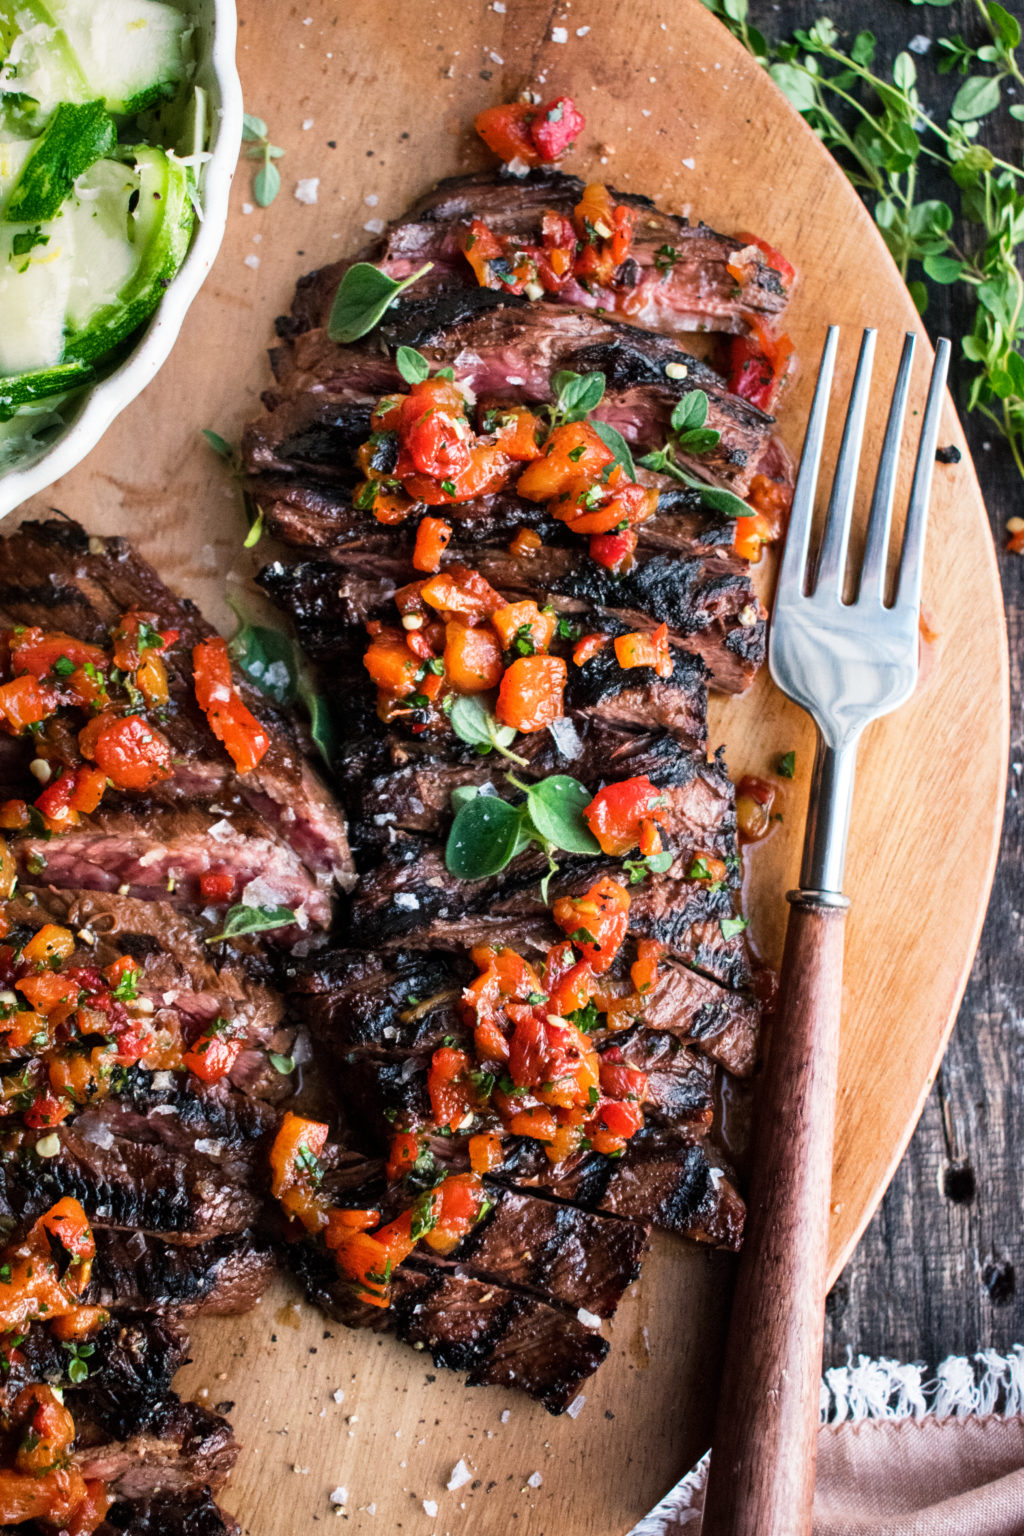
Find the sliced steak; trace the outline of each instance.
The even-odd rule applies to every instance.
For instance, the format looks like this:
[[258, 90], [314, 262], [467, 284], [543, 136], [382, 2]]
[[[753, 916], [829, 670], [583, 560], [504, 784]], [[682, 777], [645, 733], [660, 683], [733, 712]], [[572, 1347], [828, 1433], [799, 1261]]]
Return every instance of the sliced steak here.
[[739, 1249], [746, 1208], [721, 1165], [720, 1155], [684, 1128], [671, 1131], [649, 1127], [630, 1139], [620, 1159], [610, 1159], [593, 1152], [582, 1153], [553, 1168], [537, 1144], [520, 1138], [510, 1148], [502, 1165], [491, 1177], [519, 1188], [532, 1187], [576, 1206], [651, 1223], [655, 1227], [716, 1246]]
[[74, 1416], [87, 1412], [92, 1417], [120, 1424], [117, 1433], [129, 1433], [170, 1390], [173, 1376], [187, 1362], [188, 1340], [182, 1329], [166, 1319], [132, 1318], [110, 1321], [87, 1340], [92, 1345], [85, 1382], [73, 1385], [67, 1372], [77, 1345], [60, 1343], [43, 1324], [28, 1327], [21, 1343], [11, 1353], [2, 1388], [8, 1404], [31, 1382], [44, 1382], [65, 1391]]
[[344, 827], [327, 789], [305, 758], [306, 739], [242, 676], [235, 677], [240, 692], [269, 735], [271, 745], [257, 769], [240, 776], [210, 730], [194, 696], [191, 647], [215, 633], [189, 600], [176, 598], [124, 539], [91, 537], [74, 521], [55, 520], [26, 524], [0, 542], [0, 623], [17, 623], [64, 631], [90, 642], [103, 643], [122, 614], [132, 608], [158, 614], [162, 624], [181, 632], [168, 669], [171, 695], [161, 726], [171, 743], [177, 763], [175, 774], [159, 788], [159, 796], [175, 805], [195, 797], [221, 797], [224, 805], [248, 806], [259, 812], [315, 876], [347, 887], [353, 878]]
[[220, 1488], [232, 1470], [240, 1449], [225, 1418], [194, 1403], [183, 1403], [171, 1392], [154, 1406], [143, 1422], [121, 1434], [112, 1425], [120, 1419], [115, 1410], [111, 1428], [90, 1405], [88, 1418], [75, 1428], [81, 1429], [71, 1461], [87, 1480], [105, 1481], [118, 1499], [127, 1501]]
[[240, 1528], [235, 1520], [219, 1508], [208, 1490], [201, 1489], [117, 1503], [111, 1508], [106, 1519], [97, 1527], [96, 1536], [240, 1536]]
[[395, 1272], [393, 1306], [386, 1311], [359, 1303], [338, 1276], [333, 1263], [303, 1244], [290, 1255], [304, 1278], [309, 1297], [331, 1316], [351, 1327], [369, 1327], [378, 1331], [391, 1327], [404, 1342], [429, 1350], [436, 1366], [467, 1372], [467, 1385], [498, 1385], [520, 1389], [555, 1413], [561, 1413], [608, 1353], [608, 1343], [596, 1330], [583, 1326], [576, 1317], [537, 1298], [516, 1294], [496, 1284], [467, 1277], [440, 1264], [421, 1271], [408, 1264]]
[[55, 1128], [60, 1150], [51, 1157], [34, 1152], [32, 1133], [26, 1133], [20, 1160], [4, 1165], [8, 1202], [18, 1216], [33, 1219], [64, 1195], [79, 1199], [91, 1223], [151, 1234], [185, 1243], [202, 1243], [229, 1233], [242, 1233], [257, 1220], [261, 1209], [267, 1142], [276, 1118], [267, 1106], [218, 1085], [200, 1090], [187, 1073], [147, 1073], [137, 1068], [130, 1071], [121, 1097], [84, 1110], [75, 1120]]
[[[559, 371], [604, 372], [608, 389], [594, 416], [616, 426], [629, 442], [644, 450], [659, 447], [666, 438], [673, 406], [686, 394], [698, 388], [709, 396], [708, 426], [722, 434], [718, 443], [701, 456], [681, 456], [696, 475], [743, 495], [770, 452], [772, 418], [729, 392], [720, 376], [669, 339], [595, 314], [543, 304], [524, 303], [481, 289], [470, 304], [446, 302], [443, 295], [399, 303], [369, 340], [345, 347], [330, 341], [323, 329], [298, 335], [275, 387], [264, 393], [266, 412], [246, 427], [242, 445], [243, 465], [250, 476], [314, 470], [320, 477], [351, 473], [350, 458], [334, 459], [334, 445], [321, 430], [345, 408], [373, 406], [378, 398], [403, 385], [387, 349], [407, 344], [423, 351], [433, 365], [453, 367], [457, 379], [479, 396], [547, 403], [551, 398], [551, 377]], [[295, 446], [298, 421], [294, 402], [304, 395], [311, 402], [301, 409], [303, 458], [295, 465], [281, 451]], [[326, 455], [312, 462], [310, 449], [315, 445]], [[680, 378], [665, 372], [685, 370]], [[277, 412], [286, 407], [278, 427]]]
[[295, 1027], [286, 1021], [280, 995], [250, 972], [263, 970], [262, 956], [239, 957], [230, 946], [205, 944], [200, 924], [166, 902], [152, 902], [101, 892], [48, 888], [17, 897], [6, 906], [10, 921], [33, 931], [48, 922], [71, 928], [82, 945], [69, 964], [104, 967], [126, 953], [137, 963], [139, 996], [148, 1003], [154, 1026], [178, 1030], [185, 1045], [190, 1045], [219, 1018], [229, 1022], [233, 1037], [245, 1042], [228, 1075], [233, 1085], [257, 1097], [278, 1101], [291, 1091], [290, 1080], [274, 1069], [269, 1053], [290, 1054], [296, 1037]]
[[201, 911], [209, 907], [199, 884], [204, 874], [224, 874], [232, 880], [232, 894], [210, 910], [213, 933], [226, 903], [242, 901], [255, 906], [286, 906], [297, 913], [297, 925], [275, 931], [276, 937], [296, 940], [304, 927], [326, 928], [331, 920], [331, 882], [324, 876], [314, 876], [289, 845], [280, 841], [258, 814], [244, 806], [225, 816], [221, 808], [192, 804], [178, 808], [142, 802], [117, 808], [102, 806], [80, 825], [56, 837], [24, 835], [11, 840], [22, 888], [94, 889]]
[[179, 1318], [201, 1313], [232, 1315], [251, 1310], [268, 1285], [277, 1265], [270, 1245], [248, 1233], [234, 1233], [192, 1245], [159, 1240], [142, 1232], [96, 1227], [95, 1234], [97, 1253], [84, 1303], [106, 1307], [114, 1313], [170, 1313]]
[[[616, 280], [630, 291], [630, 321], [665, 334], [699, 331], [740, 332], [775, 319], [784, 309], [788, 296], [781, 277], [757, 247], [656, 208], [648, 198], [610, 188], [612, 199], [636, 211], [628, 271]], [[518, 179], [501, 169], [443, 180], [388, 227], [378, 247], [369, 256], [392, 275], [404, 278], [431, 261], [434, 268], [410, 290], [417, 295], [433, 288], [475, 285], [477, 280], [463, 254], [459, 237], [470, 220], [481, 218], [495, 234], [531, 245], [541, 244], [541, 219], [548, 209], [569, 218], [583, 196], [584, 182], [557, 169], [539, 168]], [[290, 320], [280, 327], [285, 336], [326, 324], [336, 287], [348, 263], [337, 263], [301, 280]], [[546, 299], [604, 311], [613, 308], [617, 290], [575, 283]]]
[[[649, 1229], [639, 1221], [613, 1222], [594, 1213], [540, 1199], [530, 1193], [487, 1184], [495, 1208], [476, 1226], [444, 1263], [455, 1265], [459, 1271], [515, 1289], [541, 1295], [544, 1299], [574, 1309], [582, 1307], [602, 1317], [612, 1317], [627, 1286], [639, 1276], [642, 1256], [649, 1238]], [[417, 1263], [430, 1262], [428, 1249], [417, 1250]]]

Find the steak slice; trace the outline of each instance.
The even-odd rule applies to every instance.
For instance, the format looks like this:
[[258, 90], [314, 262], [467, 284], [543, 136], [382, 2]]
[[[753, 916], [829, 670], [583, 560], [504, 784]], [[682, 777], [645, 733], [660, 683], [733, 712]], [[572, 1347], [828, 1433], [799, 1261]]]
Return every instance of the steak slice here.
[[686, 1128], [646, 1128], [629, 1140], [621, 1159], [610, 1159], [593, 1152], [579, 1153], [554, 1168], [536, 1143], [520, 1137], [510, 1146], [503, 1164], [489, 1177], [517, 1188], [535, 1188], [553, 1198], [571, 1202], [573, 1206], [627, 1217], [691, 1239], [734, 1250], [740, 1248], [745, 1212], [744, 1204], [721, 1165], [722, 1156], [699, 1137], [694, 1138]]
[[168, 671], [171, 697], [161, 724], [178, 761], [174, 775], [155, 792], [175, 805], [200, 795], [257, 810], [316, 877], [348, 887], [353, 877], [344, 826], [328, 791], [305, 758], [308, 741], [242, 675], [235, 682], [252, 712], [260, 719], [271, 741], [266, 755], [254, 771], [240, 776], [213, 735], [195, 699], [190, 648], [215, 633], [188, 599], [178, 599], [124, 539], [90, 537], [76, 522], [57, 520], [25, 524], [0, 542], [0, 623], [17, 623], [61, 630], [91, 642], [104, 642], [121, 615], [130, 608], [157, 613], [162, 625], [181, 631]]
[[[292, 403], [304, 395], [312, 401], [302, 412], [302, 468], [314, 467], [319, 475], [350, 474], [350, 458], [338, 464], [320, 429], [344, 408], [373, 406], [378, 398], [403, 386], [400, 374], [386, 349], [406, 345], [422, 350], [432, 365], [452, 367], [459, 382], [481, 396], [548, 404], [552, 398], [551, 377], [559, 371], [604, 372], [607, 389], [594, 417], [614, 424], [630, 444], [644, 450], [660, 447], [667, 436], [672, 410], [681, 397], [699, 388], [709, 397], [707, 425], [721, 434], [719, 442], [702, 455], [678, 455], [697, 476], [744, 495], [762, 464], [773, 467], [779, 460], [771, 451], [773, 418], [729, 392], [721, 376], [666, 337], [580, 310], [516, 301], [510, 296], [479, 289], [472, 297], [438, 295], [399, 303], [369, 340], [345, 347], [330, 341], [324, 329], [298, 335], [288, 357], [287, 373], [278, 366], [278, 384], [264, 393], [265, 413], [246, 427], [241, 447], [246, 474], [294, 472], [296, 467], [280, 450], [295, 447], [298, 418]], [[326, 457], [310, 464], [310, 443], [326, 447]], [[275, 416], [283, 404], [289, 407], [278, 428]], [[683, 370], [681, 378], [665, 372]]]
[[[751, 586], [748, 564], [729, 551], [716, 548], [685, 559], [672, 552], [650, 552], [625, 576], [614, 576], [579, 549], [552, 549], [539, 561], [516, 561], [502, 548], [491, 561], [486, 550], [466, 550], [458, 552], [511, 602], [525, 596], [549, 604], [583, 630], [613, 635], [666, 623], [677, 666], [689, 653], [703, 660], [713, 687], [725, 692], [744, 692], [765, 658], [766, 611]], [[302, 635], [311, 603], [330, 614], [329, 622], [335, 631], [374, 620], [394, 621], [394, 591], [418, 575], [412, 566], [370, 550], [343, 558], [336, 550], [334, 563], [305, 562], [285, 568], [279, 561], [260, 572], [259, 583], [292, 617]], [[335, 646], [351, 647], [358, 668], [362, 636], [337, 636]]]
[[583, 1383], [605, 1359], [609, 1345], [597, 1330], [585, 1327], [576, 1317], [539, 1299], [518, 1294], [490, 1282], [470, 1278], [440, 1264], [421, 1270], [405, 1264], [393, 1276], [394, 1301], [387, 1311], [360, 1303], [338, 1276], [333, 1263], [306, 1245], [299, 1245], [290, 1254], [304, 1280], [309, 1297], [330, 1316], [350, 1327], [368, 1327], [378, 1331], [392, 1327], [402, 1341], [430, 1351], [435, 1366], [467, 1372], [467, 1385], [498, 1385], [520, 1389], [555, 1414], [563, 1412]]
[[[757, 247], [659, 209], [646, 197], [610, 188], [613, 201], [627, 204], [636, 214], [627, 272], [616, 279], [630, 290], [630, 321], [665, 334], [699, 331], [741, 332], [779, 317], [788, 297], [781, 277]], [[430, 261], [434, 267], [411, 290], [418, 295], [432, 287], [473, 286], [477, 280], [463, 254], [458, 238], [468, 221], [480, 217], [495, 234], [539, 246], [542, 216], [548, 208], [568, 218], [585, 191], [582, 181], [554, 168], [539, 168], [518, 179], [499, 169], [443, 180], [389, 227], [370, 257], [392, 276], [404, 278]], [[300, 282], [290, 320], [279, 327], [287, 335], [326, 324], [337, 286], [348, 262], [324, 268]], [[595, 309], [612, 310], [617, 289], [574, 284], [545, 299]]]
[[182, 1329], [166, 1319], [132, 1318], [111, 1321], [89, 1337], [93, 1348], [88, 1360], [88, 1374], [84, 1383], [76, 1385], [69, 1381], [68, 1371], [75, 1345], [63, 1345], [42, 1325], [30, 1325], [17, 1348], [11, 1350], [2, 1392], [9, 1405], [23, 1387], [33, 1382], [45, 1382], [66, 1392], [73, 1415], [86, 1414], [122, 1424], [116, 1433], [130, 1433], [160, 1399], [169, 1392], [174, 1374], [187, 1362], [188, 1340]]
[[[241, 901], [252, 906], [284, 906], [296, 912], [297, 924], [275, 931], [275, 938], [295, 940], [304, 928], [327, 928], [332, 918], [330, 879], [313, 875], [289, 845], [280, 841], [259, 815], [245, 806], [223, 815], [223, 808], [193, 803], [178, 808], [141, 801], [110, 808], [105, 803], [78, 826], [56, 837], [21, 835], [11, 841], [22, 887], [95, 890], [168, 903], [176, 907], [209, 912], [210, 932], [216, 932], [226, 903]], [[232, 894], [214, 906], [204, 898], [199, 882], [206, 874], [226, 874], [233, 882]]]
[[[391, 849], [379, 865], [364, 876], [351, 909], [350, 943], [389, 952], [410, 947], [460, 952], [473, 945], [503, 943], [532, 955], [543, 952], [559, 938], [538, 887], [547, 869], [546, 861], [527, 852], [517, 857], [515, 874], [464, 883], [448, 873], [441, 848], [412, 839]], [[675, 872], [690, 865], [693, 848], [662, 877], [633, 888], [630, 920], [632, 932], [664, 942], [672, 955], [732, 989], [750, 986], [753, 971], [742, 934], [723, 935], [721, 924], [735, 915], [730, 891], [715, 890]], [[569, 855], [550, 884], [550, 898], [581, 894], [603, 873], [617, 873], [620, 866]]]
[[45, 1157], [31, 1150], [27, 1132], [21, 1160], [4, 1165], [7, 1201], [19, 1219], [34, 1219], [59, 1199], [69, 1195], [79, 1200], [92, 1224], [144, 1232], [183, 1243], [201, 1243], [228, 1233], [242, 1233], [256, 1221], [261, 1211], [267, 1138], [277, 1118], [269, 1107], [221, 1086], [199, 1088], [187, 1073], [150, 1073], [132, 1068], [121, 1098], [86, 1108], [77, 1118], [52, 1130], [60, 1143], [57, 1154]]
[[98, 1226], [94, 1232], [97, 1254], [83, 1304], [103, 1306], [115, 1313], [172, 1313], [177, 1319], [197, 1314], [232, 1315], [251, 1310], [267, 1286], [277, 1265], [271, 1246], [249, 1233], [233, 1233], [192, 1245], [164, 1241], [139, 1231], [122, 1231]]
[[268, 1053], [290, 1054], [296, 1030], [285, 1021], [281, 996], [246, 970], [233, 951], [205, 944], [198, 924], [165, 902], [149, 902], [102, 892], [64, 891], [49, 888], [7, 903], [8, 919], [33, 931], [48, 922], [72, 928], [83, 947], [69, 959], [71, 964], [104, 967], [126, 953], [135, 960], [139, 972], [138, 990], [157, 1029], [166, 1023], [178, 1029], [185, 1044], [190, 1045], [219, 1018], [230, 1022], [232, 1035], [245, 1043], [228, 1074], [231, 1084], [256, 1097], [278, 1101], [291, 1091], [290, 1080], [274, 1069]]
[[97, 1527], [96, 1536], [240, 1536], [240, 1528], [235, 1520], [219, 1508], [208, 1490], [203, 1489], [116, 1503], [111, 1509], [106, 1519]]
[[105, 1481], [119, 1500], [129, 1501], [173, 1494], [195, 1493], [220, 1488], [232, 1470], [240, 1449], [225, 1418], [197, 1404], [182, 1402], [174, 1393], [167, 1393], [134, 1429], [120, 1434], [112, 1425], [120, 1421], [116, 1410], [109, 1427], [101, 1412], [76, 1421], [79, 1433], [71, 1461], [86, 1479]]

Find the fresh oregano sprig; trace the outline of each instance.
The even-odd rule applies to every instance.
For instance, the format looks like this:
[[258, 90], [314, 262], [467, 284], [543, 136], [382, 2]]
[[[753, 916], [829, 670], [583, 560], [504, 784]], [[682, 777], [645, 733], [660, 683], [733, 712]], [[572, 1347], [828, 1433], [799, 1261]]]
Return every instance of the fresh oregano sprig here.
[[285, 153], [283, 149], [269, 142], [267, 124], [260, 118], [246, 112], [243, 118], [242, 140], [251, 146], [244, 151], [247, 157], [260, 162], [253, 178], [252, 189], [255, 200], [260, 207], [268, 207], [280, 192], [281, 176], [275, 161], [281, 158]]
[[[1018, 265], [1024, 238], [1024, 168], [997, 156], [978, 139], [983, 121], [1002, 103], [1004, 86], [1024, 86], [1020, 59], [1021, 25], [998, 0], [974, 0], [989, 41], [974, 47], [958, 35], [938, 41], [938, 72], [964, 75], [944, 125], [921, 101], [917, 67], [909, 53], [899, 53], [887, 75], [875, 67], [876, 38], [865, 29], [844, 50], [836, 27], [826, 16], [773, 49], [748, 25], [748, 0], [703, 0], [754, 55], [832, 153], [868, 205], [919, 310], [925, 312], [929, 284], [966, 283], [976, 298], [972, 327], [961, 341], [963, 356], [974, 368], [967, 394], [967, 409], [983, 414], [1006, 439], [1020, 474], [1024, 477], [1024, 285]], [[919, 174], [923, 161], [946, 174], [949, 200], [920, 197]], [[967, 230], [961, 245], [952, 234], [958, 215]], [[1012, 103], [1009, 113], [1024, 121], [1024, 104]]]
[[334, 298], [327, 326], [328, 337], [334, 342], [345, 345], [361, 338], [376, 327], [401, 294], [432, 269], [433, 263], [428, 263], [401, 281], [392, 278], [370, 262], [357, 262], [345, 272]]
[[516, 807], [490, 790], [473, 785], [457, 788], [452, 797], [456, 813], [446, 847], [446, 864], [450, 873], [461, 879], [474, 880], [494, 875], [532, 844], [540, 847], [548, 857], [549, 868], [541, 883], [542, 898], [547, 903], [549, 881], [558, 868], [554, 851], [594, 855], [600, 853], [600, 846], [586, 825], [582, 813], [593, 797], [586, 788], [568, 775], [552, 775], [531, 785], [508, 775], [510, 784], [524, 793], [524, 801]]
[[686, 469], [678, 462], [677, 451], [691, 455], [699, 455], [708, 451], [720, 441], [720, 432], [705, 426], [710, 406], [707, 395], [703, 390], [694, 390], [683, 396], [674, 406], [670, 420], [670, 436], [661, 449], [651, 451], [640, 459], [641, 466], [654, 472], [665, 474], [700, 492], [703, 505], [725, 516], [738, 517], [750, 515], [750, 507], [732, 492], [712, 486]]
[[487, 755], [493, 750], [522, 767], [528, 766], [527, 760], [508, 750], [516, 735], [514, 728], [500, 724], [481, 695], [461, 695], [455, 698], [449, 712], [449, 718], [452, 729], [459, 738], [475, 748], [482, 755]]

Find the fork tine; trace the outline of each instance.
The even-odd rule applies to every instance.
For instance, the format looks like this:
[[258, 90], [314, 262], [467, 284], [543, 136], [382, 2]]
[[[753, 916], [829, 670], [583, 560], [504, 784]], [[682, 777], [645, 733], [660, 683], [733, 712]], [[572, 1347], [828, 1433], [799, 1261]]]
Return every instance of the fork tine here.
[[829, 326], [825, 340], [813, 400], [798, 471], [777, 588], [776, 601], [785, 598], [796, 598], [802, 595], [805, 582], [805, 571], [829, 400], [839, 335], [839, 326]]
[[914, 333], [907, 333], [898, 369], [871, 505], [866, 543], [857, 597], [873, 595], [883, 602], [885, 593], [887, 557], [898, 462], [916, 338]]
[[866, 329], [863, 334], [826, 520], [814, 584], [815, 591], [828, 582], [841, 597], [844, 584], [847, 550], [877, 333], [875, 329]]
[[942, 337], [937, 344], [912, 485], [900, 561], [895, 608], [917, 612], [920, 606], [926, 524], [938, 433], [951, 348], [948, 339]]

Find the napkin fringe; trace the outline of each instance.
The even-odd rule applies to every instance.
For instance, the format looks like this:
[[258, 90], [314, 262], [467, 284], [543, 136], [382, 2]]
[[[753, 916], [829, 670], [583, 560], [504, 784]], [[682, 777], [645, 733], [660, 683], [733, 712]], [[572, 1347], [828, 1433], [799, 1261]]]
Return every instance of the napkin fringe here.
[[1009, 1416], [1024, 1413], [1024, 1346], [1016, 1345], [1005, 1355], [989, 1348], [969, 1356], [950, 1356], [941, 1361], [930, 1378], [925, 1363], [858, 1356], [855, 1363], [851, 1350], [846, 1366], [826, 1370], [820, 1389], [821, 1423], [836, 1424], [870, 1419], [890, 1421], [930, 1417], [953, 1418], [996, 1413]]
[[[825, 1371], [820, 1390], [821, 1423], [830, 1425], [856, 1422], [965, 1418], [971, 1415], [1018, 1415], [1024, 1412], [1024, 1346], [1016, 1345], [1006, 1354], [986, 1348], [970, 1356], [950, 1356], [939, 1363], [931, 1377], [925, 1364], [858, 1355], [855, 1362], [851, 1349], [846, 1365]], [[632, 1530], [628, 1536], [665, 1536], [691, 1524], [699, 1528], [709, 1462], [708, 1452]]]

